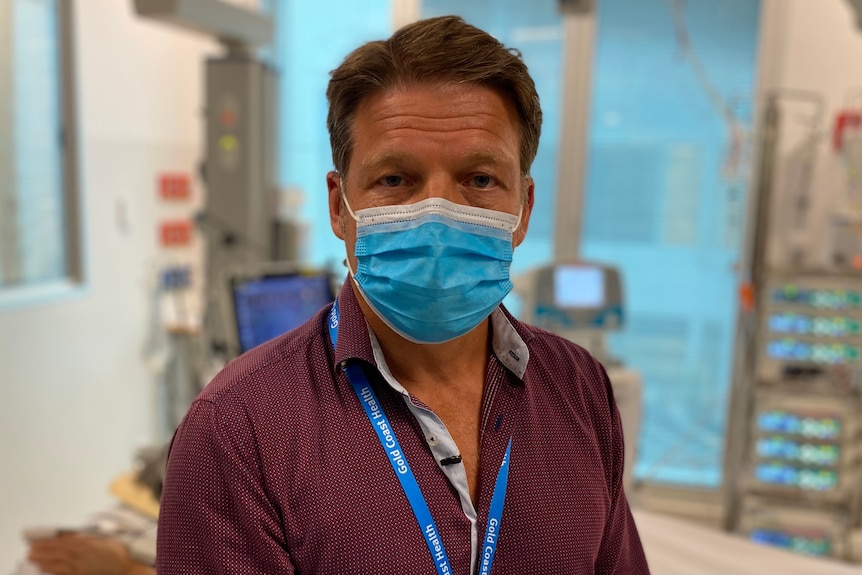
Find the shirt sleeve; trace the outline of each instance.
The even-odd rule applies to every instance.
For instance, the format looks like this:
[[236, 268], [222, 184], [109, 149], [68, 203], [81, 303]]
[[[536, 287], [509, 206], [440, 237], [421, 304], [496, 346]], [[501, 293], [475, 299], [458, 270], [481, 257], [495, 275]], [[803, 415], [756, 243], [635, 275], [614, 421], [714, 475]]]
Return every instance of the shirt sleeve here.
[[600, 575], [649, 575], [649, 568], [633, 517], [623, 488], [624, 454], [624, 443], [621, 419], [613, 395], [611, 384], [603, 367], [597, 365], [606, 387], [610, 411], [610, 430], [608, 440], [610, 444], [607, 448], [609, 467], [608, 479], [611, 504], [604, 530], [601, 544], [595, 566], [595, 574]]
[[197, 400], [192, 406], [174, 436], [170, 451], [161, 502], [157, 541], [156, 571], [160, 575], [285, 575], [294, 573], [277, 510], [267, 495], [250, 424], [244, 415], [228, 418], [220, 417], [218, 406], [208, 401]]

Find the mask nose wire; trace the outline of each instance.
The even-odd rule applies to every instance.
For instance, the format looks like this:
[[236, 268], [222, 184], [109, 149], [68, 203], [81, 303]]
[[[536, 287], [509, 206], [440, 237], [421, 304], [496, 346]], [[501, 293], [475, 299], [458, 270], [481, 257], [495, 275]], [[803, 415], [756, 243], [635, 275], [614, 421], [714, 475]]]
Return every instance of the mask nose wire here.
[[[342, 187], [341, 193], [341, 197], [344, 204], [348, 212], [354, 221], [359, 222], [359, 218], [352, 209], [350, 206]], [[523, 216], [523, 206], [521, 206], [519, 210], [517, 219], [512, 228], [510, 233], [513, 233], [518, 230], [521, 221]]]

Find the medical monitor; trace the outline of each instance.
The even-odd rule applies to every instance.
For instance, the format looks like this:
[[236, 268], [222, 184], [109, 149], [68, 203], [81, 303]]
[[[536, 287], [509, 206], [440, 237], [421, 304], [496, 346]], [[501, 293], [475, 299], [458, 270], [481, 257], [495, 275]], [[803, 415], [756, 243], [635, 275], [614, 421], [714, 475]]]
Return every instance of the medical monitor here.
[[267, 273], [249, 276], [244, 274], [234, 275], [231, 279], [231, 290], [237, 343], [241, 353], [272, 339], [303, 324], [322, 308], [335, 300], [329, 273], [321, 271], [310, 272]]
[[843, 557], [848, 537], [846, 519], [828, 507], [807, 505], [792, 501], [780, 501], [770, 497], [746, 495], [742, 502], [743, 512], [739, 529], [751, 540], [760, 543], [774, 546], [798, 553], [819, 556]]
[[614, 267], [591, 262], [573, 260], [556, 262], [535, 268], [516, 280], [516, 289], [524, 302], [523, 317], [527, 322], [556, 333], [567, 333], [569, 338], [573, 331], [595, 330], [604, 331], [620, 329], [623, 323], [623, 307], [622, 284], [619, 270]]

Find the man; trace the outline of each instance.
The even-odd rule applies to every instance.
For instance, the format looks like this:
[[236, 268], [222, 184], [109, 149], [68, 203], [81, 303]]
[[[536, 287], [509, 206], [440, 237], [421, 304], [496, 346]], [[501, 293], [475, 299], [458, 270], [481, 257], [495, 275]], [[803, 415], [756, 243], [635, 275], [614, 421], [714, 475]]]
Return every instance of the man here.
[[305, 325], [250, 352], [228, 365], [196, 400], [174, 438], [162, 501], [157, 564], [159, 574], [431, 574], [648, 573], [647, 565], [622, 487], [623, 448], [621, 426], [605, 371], [586, 351], [560, 338], [515, 321], [499, 303], [510, 289], [509, 267], [513, 250], [525, 238], [535, 191], [529, 171], [538, 143], [542, 116], [534, 86], [521, 59], [485, 33], [451, 16], [408, 25], [388, 40], [360, 46], [333, 72], [327, 93], [330, 106], [328, 120], [335, 170], [327, 175], [331, 226], [346, 245], [349, 274], [334, 304]]

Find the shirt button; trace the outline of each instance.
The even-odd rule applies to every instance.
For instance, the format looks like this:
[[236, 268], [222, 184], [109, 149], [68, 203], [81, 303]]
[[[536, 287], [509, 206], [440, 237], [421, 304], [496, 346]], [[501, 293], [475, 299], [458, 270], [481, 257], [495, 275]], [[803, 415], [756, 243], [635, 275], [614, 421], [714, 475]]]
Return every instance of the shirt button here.
[[437, 436], [432, 434], [430, 434], [426, 436], [427, 443], [431, 446], [435, 446], [437, 445], [439, 441]]

